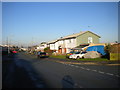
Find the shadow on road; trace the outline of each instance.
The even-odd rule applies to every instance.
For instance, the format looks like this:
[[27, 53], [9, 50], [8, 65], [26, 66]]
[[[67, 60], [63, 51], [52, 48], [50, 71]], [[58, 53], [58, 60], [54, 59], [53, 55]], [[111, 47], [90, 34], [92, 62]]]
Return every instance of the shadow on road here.
[[65, 88], [74, 88], [75, 84], [71, 76], [67, 75], [63, 77], [62, 82], [62, 87]]
[[34, 68], [33, 68], [31, 63], [23, 59], [21, 59], [17, 58], [17, 54], [10, 54], [9, 56], [7, 55], [3, 56], [2, 63], [2, 78], [3, 76], [2, 83], [2, 87], [3, 89], [8, 88], [44, 88], [48, 87], [46, 86], [44, 81], [42, 80], [42, 76], [41, 78], [39, 74], [38, 76], [37, 70], [36, 72]]

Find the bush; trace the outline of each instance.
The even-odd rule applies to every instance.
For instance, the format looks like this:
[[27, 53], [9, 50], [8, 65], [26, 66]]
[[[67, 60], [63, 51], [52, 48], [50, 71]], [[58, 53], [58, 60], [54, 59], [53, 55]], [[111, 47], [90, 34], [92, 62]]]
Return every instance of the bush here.
[[120, 53], [120, 44], [113, 44], [112, 46], [111, 44], [110, 53]]
[[107, 45], [106, 45], [104, 49], [106, 53], [110, 53], [111, 45], [109, 44]]
[[111, 46], [112, 45], [108, 44], [104, 47], [104, 49], [106, 53], [107, 54], [102, 57], [103, 58], [107, 58], [109, 61], [110, 57], [110, 54]]
[[52, 55], [53, 51], [54, 50], [50, 50], [50, 47], [48, 47], [43, 50], [50, 55]]

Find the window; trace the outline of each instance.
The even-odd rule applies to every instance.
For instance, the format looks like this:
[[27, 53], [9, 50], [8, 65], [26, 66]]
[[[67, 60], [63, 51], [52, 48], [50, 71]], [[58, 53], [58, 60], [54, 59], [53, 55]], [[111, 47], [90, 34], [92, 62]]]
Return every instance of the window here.
[[75, 54], [80, 54], [80, 52], [76, 52]]
[[93, 41], [92, 37], [88, 37], [88, 43], [92, 43]]
[[71, 43], [71, 39], [69, 39], [69, 43]]

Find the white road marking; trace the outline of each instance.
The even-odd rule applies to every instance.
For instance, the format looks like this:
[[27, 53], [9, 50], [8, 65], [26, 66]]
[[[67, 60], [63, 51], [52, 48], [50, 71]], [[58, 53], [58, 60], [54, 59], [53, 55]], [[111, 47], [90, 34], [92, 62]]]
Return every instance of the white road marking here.
[[90, 70], [88, 67], [86, 70]]
[[113, 75], [111, 76], [115, 75], [110, 73], [105, 73], [108, 75]]
[[106, 72], [98, 71], [100, 73], [104, 74]]
[[75, 65], [70, 65], [73, 66]]
[[74, 66], [78, 68], [80, 66]]
[[120, 77], [119, 75], [115, 75], [116, 77]]
[[86, 69], [84, 67], [80, 67], [82, 69]]
[[93, 70], [91, 71], [97, 72], [97, 70]]
[[89, 72], [89, 70], [103, 74], [105, 74], [113, 76], [120, 77], [119, 75], [115, 75], [111, 73], [106, 73], [101, 71], [93, 70], [92, 70], [88, 68], [81, 67], [69, 64], [67, 64], [65, 65], [75, 66], [76, 68], [80, 68], [86, 70], [88, 70]]

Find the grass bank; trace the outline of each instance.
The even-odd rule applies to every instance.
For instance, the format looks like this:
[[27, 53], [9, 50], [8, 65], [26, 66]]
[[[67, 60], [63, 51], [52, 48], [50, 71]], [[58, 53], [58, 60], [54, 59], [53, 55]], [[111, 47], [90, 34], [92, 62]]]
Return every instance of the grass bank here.
[[[95, 58], [93, 59], [89, 58], [85, 58], [83, 59], [78, 59], [76, 60], [83, 61], [110, 61], [106, 58]], [[73, 59], [69, 59], [65, 57], [67, 56], [63, 55], [51, 55], [50, 57], [62, 59], [71, 60], [75, 60]]]

